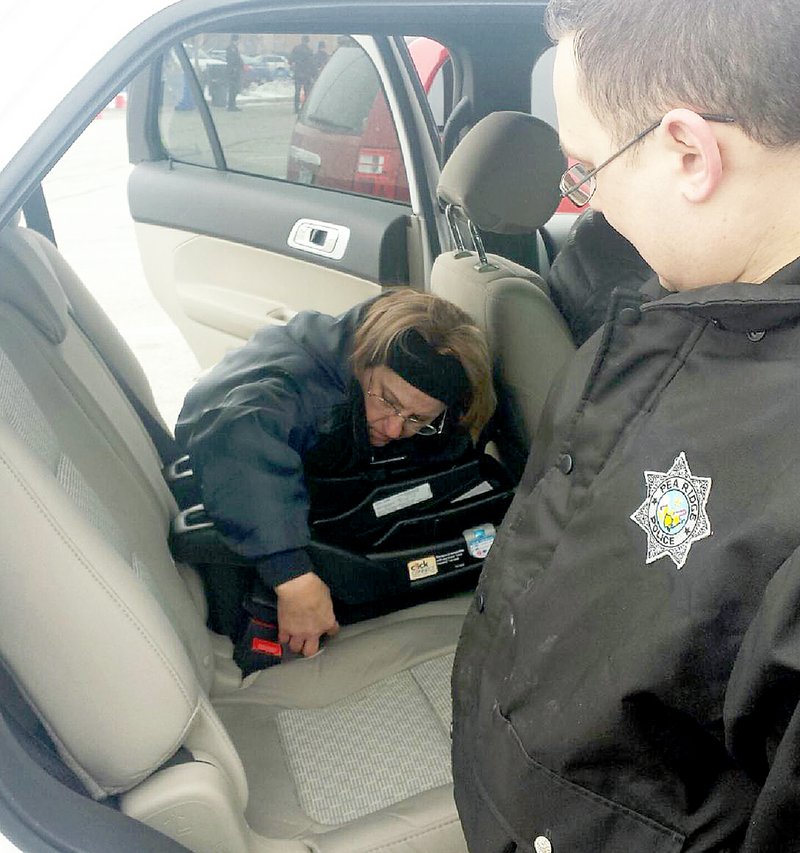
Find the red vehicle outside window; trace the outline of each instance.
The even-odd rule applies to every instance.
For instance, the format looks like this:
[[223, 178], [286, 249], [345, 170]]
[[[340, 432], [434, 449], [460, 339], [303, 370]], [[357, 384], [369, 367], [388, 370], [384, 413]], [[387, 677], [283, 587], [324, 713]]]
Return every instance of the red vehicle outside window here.
[[[403, 202], [409, 202], [408, 182], [396, 129], [377, 73], [368, 55], [355, 42], [338, 47], [322, 70], [302, 108], [293, 132], [286, 174], [288, 180]], [[419, 38], [409, 42], [409, 50], [426, 92], [430, 90], [437, 74], [449, 56], [445, 47], [427, 38]]]

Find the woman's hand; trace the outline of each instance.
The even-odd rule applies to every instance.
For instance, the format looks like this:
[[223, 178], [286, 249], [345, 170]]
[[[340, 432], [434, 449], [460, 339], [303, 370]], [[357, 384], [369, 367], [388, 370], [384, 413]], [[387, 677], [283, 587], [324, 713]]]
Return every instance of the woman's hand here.
[[340, 629], [334, 613], [329, 588], [316, 574], [310, 572], [274, 587], [278, 598], [279, 643], [288, 645], [292, 652], [310, 656], [318, 652], [320, 637], [324, 634], [334, 636]]

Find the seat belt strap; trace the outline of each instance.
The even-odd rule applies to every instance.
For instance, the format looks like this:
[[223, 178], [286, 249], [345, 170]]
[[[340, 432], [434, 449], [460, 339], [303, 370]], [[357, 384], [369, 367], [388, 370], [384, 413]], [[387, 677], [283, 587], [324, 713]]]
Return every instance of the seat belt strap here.
[[53, 743], [43, 726], [16, 685], [5, 663], [0, 659], [0, 712], [19, 743], [32, 760], [50, 775], [75, 792], [89, 796], [85, 786], [59, 756]]
[[165, 467], [176, 460], [180, 454], [174, 437], [152, 413], [133, 390], [122, 374], [118, 371], [113, 361], [105, 358], [98, 348], [81, 321], [77, 313], [71, 311], [70, 315], [86, 339], [90, 343], [113, 376], [119, 387], [133, 408], [152, 441], [162, 462]]
[[160, 423], [143, 403], [131, 388], [127, 382], [115, 369], [113, 365], [106, 363], [109, 369], [116, 380], [119, 386], [134, 409], [153, 442], [164, 465], [168, 465], [177, 459], [179, 452], [174, 438], [168, 430]]

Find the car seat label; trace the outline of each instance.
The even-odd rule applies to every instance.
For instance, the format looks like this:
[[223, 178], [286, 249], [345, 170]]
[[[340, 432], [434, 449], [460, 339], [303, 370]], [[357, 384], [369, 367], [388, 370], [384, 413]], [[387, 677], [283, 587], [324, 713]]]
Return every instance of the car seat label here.
[[493, 486], [487, 481], [485, 480], [480, 483], [466, 492], [452, 500], [451, 503], [467, 500], [487, 492], [493, 491]]
[[433, 494], [429, 483], [425, 483], [373, 502], [373, 507], [376, 517], [380, 518], [408, 507], [425, 501], [432, 498]]
[[410, 580], [414, 581], [437, 574], [438, 572], [436, 557], [432, 554], [415, 560], [409, 561], [407, 565]]
[[467, 545], [467, 548], [471, 556], [477, 559], [483, 559], [487, 556], [496, 536], [496, 530], [493, 524], [489, 523], [487, 524], [475, 527], [463, 531], [463, 535]]

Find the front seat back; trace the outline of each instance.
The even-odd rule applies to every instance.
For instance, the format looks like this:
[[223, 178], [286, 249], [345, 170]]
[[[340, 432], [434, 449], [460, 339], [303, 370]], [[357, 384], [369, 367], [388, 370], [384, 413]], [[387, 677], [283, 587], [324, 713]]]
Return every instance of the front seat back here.
[[[544, 280], [534, 271], [484, 251], [479, 230], [503, 234], [535, 234], [553, 214], [559, 202], [558, 181], [566, 165], [555, 130], [538, 118], [518, 112], [494, 112], [474, 126], [455, 149], [442, 172], [436, 193], [446, 208], [456, 250], [439, 255], [432, 270], [431, 291], [461, 306], [486, 334], [493, 360], [494, 376], [499, 401], [494, 438], [503, 461], [519, 477], [537, 433], [544, 403], [555, 375], [575, 348], [566, 323], [551, 301]], [[466, 250], [459, 228], [459, 218], [466, 223], [475, 250]]]

